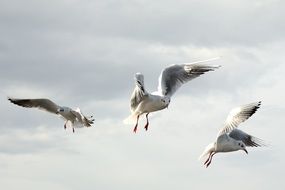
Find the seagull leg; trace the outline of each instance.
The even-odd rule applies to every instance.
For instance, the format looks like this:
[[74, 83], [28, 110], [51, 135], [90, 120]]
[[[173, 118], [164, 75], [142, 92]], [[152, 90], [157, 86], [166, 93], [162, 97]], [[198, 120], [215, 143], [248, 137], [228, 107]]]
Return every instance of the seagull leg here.
[[148, 114], [150, 113], [147, 113], [146, 116], [147, 122], [144, 128], [145, 128], [146, 132], [148, 129], [149, 122], [148, 118]]
[[208, 159], [204, 162], [204, 165], [206, 165], [206, 164], [210, 159], [212, 153], [212, 151], [209, 155]]
[[64, 125], [64, 129], [66, 130], [67, 126], [66, 127], [67, 122], [67, 120]]
[[137, 130], [139, 117], [140, 115], [137, 116], [136, 124], [133, 130], [133, 131], [135, 134]]
[[213, 155], [216, 153], [212, 153], [210, 157], [210, 159], [206, 166], [206, 168], [210, 165], [213, 157]]
[[73, 133], [75, 133], [75, 130], [73, 126], [72, 130], [73, 128]]

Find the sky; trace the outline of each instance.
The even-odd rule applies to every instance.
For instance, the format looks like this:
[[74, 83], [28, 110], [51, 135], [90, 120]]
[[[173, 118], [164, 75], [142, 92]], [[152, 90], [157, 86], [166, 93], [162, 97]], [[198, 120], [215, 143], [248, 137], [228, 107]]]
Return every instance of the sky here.
[[[283, 120], [285, 109], [284, 69], [285, 25], [284, 0], [241, 0], [237, 1], [215, 0], [200, 1], [196, 0], [54, 0], [45, 1], [33, 0], [0, 0], [0, 112], [2, 121], [0, 127], [0, 184], [3, 189], [16, 190], [20, 189], [63, 190], [95, 189], [106, 190], [130, 190], [215, 189], [227, 186], [233, 190], [244, 189], [255, 189], [266, 190], [270, 188], [280, 189], [284, 187], [285, 163], [284, 136], [285, 129]], [[222, 65], [218, 70], [206, 74], [182, 86], [173, 97], [169, 108], [150, 115], [150, 126], [147, 132], [143, 130], [145, 118], [140, 121], [137, 135], [132, 132], [133, 126], [123, 124], [123, 120], [130, 114], [129, 101], [134, 85], [133, 75], [138, 72], [144, 73], [146, 89], [150, 92], [157, 90], [158, 77], [162, 69], [172, 64], [186, 63], [218, 57], [222, 58], [210, 63]], [[269, 146], [258, 148], [248, 148], [249, 154], [239, 151], [226, 154], [216, 154], [210, 167], [206, 169], [198, 158], [208, 144], [214, 141], [230, 110], [236, 106], [262, 100], [261, 108], [248, 120], [240, 126], [242, 130], [266, 141]], [[96, 118], [93, 128], [77, 129], [73, 134], [71, 129], [63, 130], [63, 120], [51, 114], [35, 109], [27, 109], [13, 105], [7, 100], [7, 96], [17, 98], [49, 98], [60, 105], [75, 108], [80, 107], [83, 112]]]

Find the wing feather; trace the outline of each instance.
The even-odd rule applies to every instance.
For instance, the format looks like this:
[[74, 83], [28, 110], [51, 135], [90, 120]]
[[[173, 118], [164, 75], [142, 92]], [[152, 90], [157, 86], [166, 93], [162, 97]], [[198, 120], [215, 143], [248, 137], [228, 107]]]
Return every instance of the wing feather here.
[[48, 99], [18, 99], [8, 98], [8, 100], [12, 103], [16, 104], [16, 105], [28, 108], [37, 108], [42, 109], [51, 113], [57, 114], [58, 110], [60, 107], [56, 104], [50, 100]]
[[136, 85], [134, 90], [132, 94], [130, 102], [131, 102], [131, 111], [134, 112], [139, 104], [143, 99], [144, 97], [148, 95], [148, 93], [145, 89], [144, 82], [144, 76], [140, 73], [136, 73], [135, 76], [135, 85]]
[[241, 106], [233, 109], [229, 114], [226, 120], [223, 128], [219, 131], [218, 136], [219, 136], [222, 134], [231, 132], [232, 130], [237, 128], [239, 124], [240, 124], [245, 121], [249, 118], [260, 108], [261, 102], [261, 101], [253, 103], [252, 103]]
[[191, 64], [172, 65], [164, 69], [161, 73], [159, 79], [158, 91], [161, 95], [168, 96], [172, 96], [177, 90], [180, 87], [185, 83], [207, 72], [212, 71], [213, 71], [221, 66], [213, 65], [209, 65], [199, 64], [197, 63], [193, 64], [189, 63]]
[[266, 146], [263, 140], [260, 139], [256, 137], [250, 135], [238, 129], [233, 129], [235, 130], [232, 130], [229, 134], [230, 137], [236, 140], [240, 140], [241, 141], [247, 146], [253, 147]]

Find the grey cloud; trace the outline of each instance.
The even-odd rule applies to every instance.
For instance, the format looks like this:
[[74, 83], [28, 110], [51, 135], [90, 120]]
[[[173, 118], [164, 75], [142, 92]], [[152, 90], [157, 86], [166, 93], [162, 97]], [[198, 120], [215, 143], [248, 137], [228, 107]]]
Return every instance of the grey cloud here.
[[[104, 1], [38, 1], [34, 0], [22, 1], [13, 0], [8, 2], [0, 2], [0, 65], [0, 113], [1, 119], [0, 152], [0, 166], [5, 169], [0, 171], [0, 181], [7, 189], [21, 187], [32, 189], [44, 186], [60, 189], [195, 189], [220, 188], [220, 178], [228, 186], [236, 183], [235, 179], [252, 179], [244, 181], [245, 187], [264, 189], [282, 186], [282, 170], [284, 163], [282, 117], [284, 113], [283, 65], [284, 55], [284, 43], [283, 2], [274, 0], [248, 1], [145, 1], [110, 0]], [[223, 65], [220, 69], [202, 76], [190, 82], [179, 89], [168, 109], [150, 115], [150, 129], [147, 133], [142, 128], [145, 122], [145, 117], [140, 123], [139, 134], [133, 135], [131, 126], [123, 125], [122, 121], [129, 113], [129, 98], [134, 86], [133, 75], [137, 72], [144, 73], [147, 91], [156, 91], [158, 77], [162, 69], [171, 64], [189, 62], [211, 58], [222, 55], [220, 60], [210, 63]], [[206, 171], [197, 159], [204, 147], [214, 139], [226, 116], [233, 107], [255, 100], [263, 100], [261, 109], [241, 129], [274, 144], [266, 149], [252, 149], [247, 157], [239, 152], [217, 155], [211, 168]], [[80, 107], [85, 114], [93, 114], [96, 120], [93, 128], [81, 129], [74, 134], [63, 130], [63, 122], [53, 115], [34, 109], [20, 108], [6, 101], [7, 95], [17, 97], [38, 96], [50, 98], [59, 104], [74, 107]], [[19, 180], [19, 184], [10, 185], [11, 180]], [[261, 184], [259, 179], [267, 179], [269, 183]], [[233, 190], [241, 188], [238, 186], [232, 186]]]
[[22, 128], [9, 128], [9, 129], [1, 127], [1, 131], [2, 133], [0, 137], [0, 154], [13, 155], [27, 155], [36, 154], [48, 151], [62, 151], [66, 153], [66, 154], [73, 153], [72, 149], [67, 148], [69, 147], [63, 148], [67, 140], [57, 135], [53, 131], [54, 129], [47, 130], [47, 128], [40, 127], [28, 128], [24, 126], [19, 126]]
[[80, 35], [85, 34], [103, 37], [113, 37], [129, 39], [133, 39], [150, 42], [158, 42], [166, 44], [183, 45], [194, 44], [198, 46], [232, 46], [233, 44], [257, 46], [274, 41], [278, 41], [283, 39], [284, 24], [280, 18], [282, 18], [282, 6], [285, 4], [281, 1], [260, 1], [242, 2], [212, 1], [201, 2], [195, 1], [180, 1], [179, 3], [172, 1], [155, 2], [149, 1], [113, 1], [112, 0], [102, 2], [98, 1], [92, 2], [88, 1], [68, 3], [58, 3], [54, 1], [43, 3], [31, 1], [14, 4], [3, 5], [2, 10], [3, 20], [5, 24], [2, 27], [7, 34], [5, 35], [11, 35], [21, 36], [26, 34], [33, 35], [37, 34], [56, 33], [60, 32], [63, 35]]

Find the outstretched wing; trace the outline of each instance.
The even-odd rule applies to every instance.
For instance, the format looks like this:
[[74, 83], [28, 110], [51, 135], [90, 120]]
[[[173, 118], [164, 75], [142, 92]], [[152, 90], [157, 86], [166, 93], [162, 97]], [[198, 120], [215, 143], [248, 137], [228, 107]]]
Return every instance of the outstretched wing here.
[[8, 100], [12, 103], [16, 104], [16, 105], [28, 108], [37, 108], [42, 109], [51, 113], [57, 114], [58, 110], [60, 107], [56, 104], [50, 100], [48, 99], [18, 99], [8, 98]]
[[234, 129], [238, 127], [238, 125], [245, 121], [255, 113], [260, 106], [261, 105], [261, 101], [253, 103], [252, 103], [241, 106], [233, 109], [229, 114], [227, 118], [224, 126], [219, 132], [218, 136], [220, 136], [222, 134], [231, 132]]
[[[221, 66], [215, 65], [207, 65], [195, 63], [189, 64], [173, 65], [168, 67], [164, 69], [160, 75], [159, 79], [158, 92], [162, 95], [171, 97], [177, 90], [177, 89], [185, 83], [209, 71], [213, 71]], [[207, 61], [211, 61], [209, 60], [205, 60]], [[206, 62], [202, 61], [200, 62]]]
[[144, 84], [144, 76], [140, 73], [136, 73], [135, 76], [135, 85], [136, 85], [134, 90], [132, 94], [130, 102], [131, 102], [131, 111], [134, 112], [139, 104], [146, 95], [148, 95], [148, 93], [145, 89]]
[[265, 146], [265, 145], [264, 141], [256, 137], [250, 135], [238, 129], [233, 129], [235, 130], [232, 130], [229, 134], [230, 137], [236, 140], [240, 140], [241, 141], [247, 146], [254, 147]]

